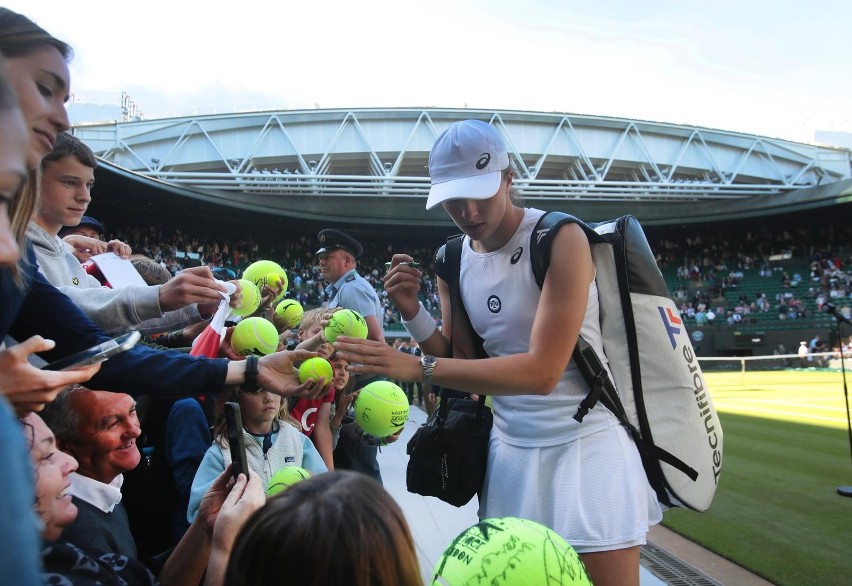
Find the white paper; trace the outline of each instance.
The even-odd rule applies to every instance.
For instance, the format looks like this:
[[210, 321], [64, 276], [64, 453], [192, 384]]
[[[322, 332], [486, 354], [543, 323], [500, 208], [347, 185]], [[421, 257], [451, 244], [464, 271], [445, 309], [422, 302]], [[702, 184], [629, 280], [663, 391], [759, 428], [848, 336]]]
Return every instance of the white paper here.
[[143, 279], [128, 259], [123, 259], [112, 251], [90, 257], [113, 289], [119, 289], [131, 286], [148, 286]]
[[[223, 299], [219, 303], [217, 311], [212, 318], [207, 328], [212, 330], [219, 334], [220, 342], [225, 330], [225, 322], [229, 316], [231, 311], [230, 305], [230, 297], [236, 290], [236, 284], [229, 282], [223, 282], [227, 292], [219, 292]], [[201, 340], [203, 336], [199, 335], [192, 341], [192, 348], [196, 347], [197, 343]]]

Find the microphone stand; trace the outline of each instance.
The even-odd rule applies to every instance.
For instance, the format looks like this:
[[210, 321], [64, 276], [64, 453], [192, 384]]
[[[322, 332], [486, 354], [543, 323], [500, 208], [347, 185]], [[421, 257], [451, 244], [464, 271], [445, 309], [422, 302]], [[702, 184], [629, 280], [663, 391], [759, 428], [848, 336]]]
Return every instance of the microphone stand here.
[[[841, 361], [841, 369], [847, 421], [847, 426], [850, 448], [850, 454], [852, 457], [852, 417], [850, 417], [848, 390], [846, 380], [845, 362], [843, 348], [843, 339], [841, 333], [841, 324], [843, 323], [852, 326], [852, 322], [838, 311], [834, 305], [826, 303], [825, 306], [828, 313], [834, 316], [837, 336], [840, 349]], [[837, 493], [842, 496], [848, 497], [852, 497], [852, 486], [841, 486], [837, 488]]]

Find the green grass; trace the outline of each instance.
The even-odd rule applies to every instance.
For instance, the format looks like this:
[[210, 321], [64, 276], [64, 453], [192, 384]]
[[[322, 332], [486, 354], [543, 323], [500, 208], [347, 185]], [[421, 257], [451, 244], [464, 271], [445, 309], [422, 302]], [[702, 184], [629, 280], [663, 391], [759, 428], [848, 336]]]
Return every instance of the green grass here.
[[841, 378], [837, 372], [791, 371], [769, 373], [708, 373], [707, 379], [720, 415], [725, 436], [723, 470], [711, 510], [703, 514], [678, 509], [665, 512], [664, 525], [776, 584], [785, 585], [813, 584], [828, 585], [850, 584], [850, 536], [852, 532], [852, 499], [839, 496], [835, 491], [839, 485], [852, 485], [852, 457], [848, 439]]

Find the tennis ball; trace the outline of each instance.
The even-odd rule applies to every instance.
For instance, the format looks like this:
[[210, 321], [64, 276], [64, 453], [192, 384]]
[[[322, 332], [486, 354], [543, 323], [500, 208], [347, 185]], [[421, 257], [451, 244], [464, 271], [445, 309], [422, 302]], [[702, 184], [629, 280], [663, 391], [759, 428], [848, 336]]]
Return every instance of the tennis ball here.
[[563, 538], [547, 527], [529, 520], [513, 517], [484, 519], [455, 538], [439, 559], [431, 582], [431, 586], [441, 586], [480, 583], [486, 584], [498, 583], [516, 586], [539, 586], [543, 584], [558, 584], [566, 586], [591, 586], [591, 581], [583, 564], [574, 550]]
[[323, 378], [327, 384], [333, 377], [333, 368], [331, 364], [327, 359], [318, 356], [309, 358], [302, 363], [299, 368], [299, 379], [301, 383], [305, 383], [309, 379], [313, 379], [317, 380]]
[[302, 480], [309, 478], [311, 475], [309, 471], [301, 467], [295, 466], [287, 466], [277, 471], [270, 479], [269, 485], [266, 491], [266, 496], [270, 497], [282, 492], [286, 489]]
[[243, 356], [254, 355], [261, 356], [276, 352], [279, 342], [278, 331], [272, 323], [261, 317], [249, 317], [239, 322], [234, 328], [231, 339], [231, 345], [235, 352]]
[[281, 276], [277, 273], [273, 272], [266, 275], [266, 284], [270, 286], [270, 287], [274, 287], [278, 286], [278, 285], [281, 280]]
[[367, 385], [360, 390], [354, 404], [355, 419], [359, 426], [367, 433], [382, 438], [398, 432], [404, 425], [408, 418], [409, 412], [409, 405], [406, 393], [397, 385], [388, 381], [377, 381]]
[[[274, 301], [278, 301], [283, 298], [288, 286], [288, 279], [285, 270], [277, 263], [267, 260], [259, 260], [249, 265], [243, 273], [242, 278], [253, 282], [261, 292], [265, 285], [270, 284], [269, 279], [272, 273], [278, 276], [283, 284], [282, 292], [278, 295]], [[274, 286], [275, 283], [270, 283]]]
[[239, 279], [242, 295], [242, 299], [239, 307], [231, 309], [231, 315], [241, 317], [247, 316], [256, 312], [261, 302], [260, 293], [256, 285], [251, 281], [244, 279]]
[[334, 343], [338, 336], [348, 336], [363, 339], [367, 339], [368, 328], [365, 319], [358, 313], [352, 310], [344, 309], [333, 313], [324, 331], [326, 340], [330, 343]]
[[273, 321], [280, 330], [288, 330], [294, 328], [300, 323], [304, 310], [301, 304], [292, 299], [283, 299], [276, 307], [273, 316]]

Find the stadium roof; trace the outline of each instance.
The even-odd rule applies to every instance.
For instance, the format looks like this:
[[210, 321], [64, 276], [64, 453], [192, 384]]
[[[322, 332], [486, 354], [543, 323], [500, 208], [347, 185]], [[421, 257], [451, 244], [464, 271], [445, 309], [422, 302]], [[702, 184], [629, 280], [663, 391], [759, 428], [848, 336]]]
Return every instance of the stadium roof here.
[[235, 218], [267, 217], [353, 224], [450, 227], [450, 222], [442, 210], [424, 210], [428, 185], [427, 155], [435, 138], [450, 122], [473, 117], [493, 123], [505, 138], [516, 173], [516, 184], [529, 206], [566, 211], [592, 221], [631, 213], [647, 224], [689, 223], [782, 213], [852, 201], [851, 152], [732, 132], [624, 119], [535, 112], [425, 109], [363, 109], [262, 112], [78, 126], [73, 130], [100, 155], [104, 163], [98, 171], [98, 197], [119, 198], [127, 209], [142, 209], [151, 198], [202, 216], [227, 214]]

